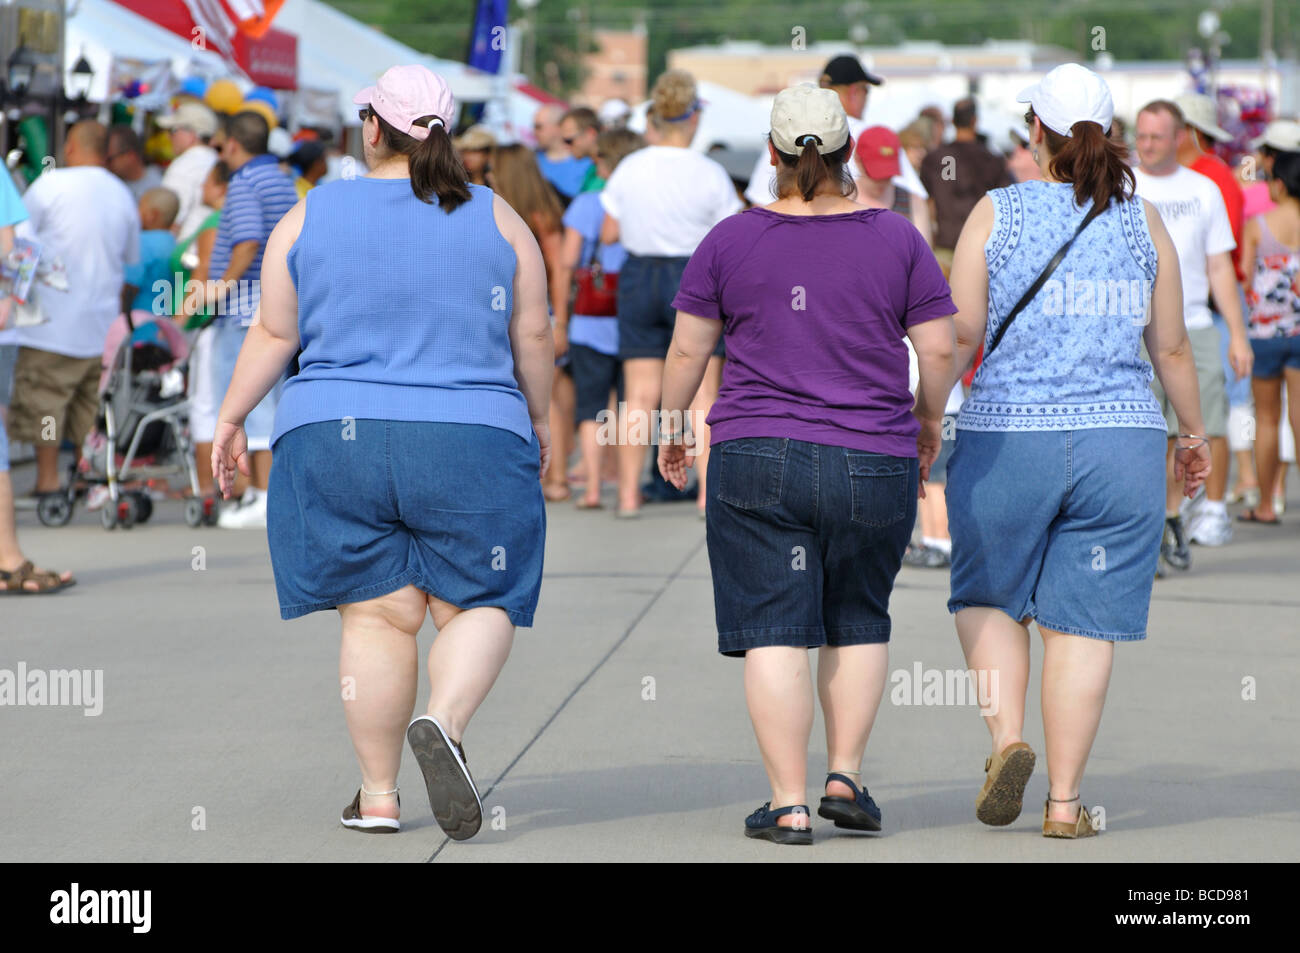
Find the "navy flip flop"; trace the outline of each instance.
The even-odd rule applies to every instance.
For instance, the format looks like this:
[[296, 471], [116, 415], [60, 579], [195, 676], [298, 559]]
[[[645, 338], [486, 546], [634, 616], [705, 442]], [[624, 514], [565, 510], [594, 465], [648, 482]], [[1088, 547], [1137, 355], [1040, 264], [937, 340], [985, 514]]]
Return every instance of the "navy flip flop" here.
[[[770, 802], [766, 802], [756, 810], [745, 820], [745, 836], [752, 838], [765, 839], [778, 844], [789, 845], [811, 845], [813, 841], [808, 807], [804, 805], [793, 805], [772, 811]], [[778, 824], [778, 818], [789, 815], [802, 815], [805, 819], [803, 826], [782, 826]]]
[[849, 787], [854, 793], [854, 799], [826, 796], [821, 799], [818, 813], [820, 817], [833, 821], [836, 827], [854, 830], [877, 832], [881, 830], [882, 813], [865, 788], [859, 789], [849, 777], [838, 773], [828, 773], [826, 783], [837, 781]]

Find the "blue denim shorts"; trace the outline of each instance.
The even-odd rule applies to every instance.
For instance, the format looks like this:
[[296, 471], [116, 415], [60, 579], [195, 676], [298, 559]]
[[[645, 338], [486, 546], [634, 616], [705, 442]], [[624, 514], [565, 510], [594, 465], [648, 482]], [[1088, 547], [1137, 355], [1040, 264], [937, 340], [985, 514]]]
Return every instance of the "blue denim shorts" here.
[[[13, 378], [18, 348], [17, 344], [0, 344], [0, 407], [7, 407], [12, 393]], [[0, 472], [7, 472], [9, 468], [9, 447], [6, 429], [4, 425], [0, 422]]]
[[286, 433], [276, 443], [270, 480], [267, 517], [269, 544], [281, 614], [284, 619], [392, 593], [408, 585], [464, 609], [487, 606], [503, 608], [516, 626], [531, 626], [541, 584], [546, 518], [539, 476], [539, 448], [535, 435], [527, 443], [511, 431], [484, 425], [351, 419], [303, 425]]
[[[657, 257], [629, 255], [620, 270], [617, 298], [619, 342], [619, 358], [623, 360], [641, 358], [665, 359], [671, 342], [675, 324], [676, 310], [672, 307], [688, 257]], [[713, 354], [724, 357], [724, 345], [721, 336]]]
[[1264, 339], [1251, 339], [1250, 343], [1254, 354], [1253, 377], [1260, 379], [1276, 379], [1283, 376], [1285, 369], [1300, 370], [1300, 335], [1286, 337], [1275, 337]]
[[1016, 620], [1036, 619], [1041, 626], [1065, 633], [1112, 641], [1145, 639], [1149, 606], [1164, 525], [1166, 433], [1160, 429], [1102, 428], [1070, 431], [1005, 433], [959, 430], [948, 472], [946, 495], [952, 550], [950, 613], [969, 607], [995, 607]]
[[709, 455], [707, 479], [707, 543], [712, 574], [719, 652], [737, 658], [750, 649], [770, 646], [815, 647], [888, 642], [890, 635], [889, 599], [915, 519], [918, 487], [918, 461], [783, 438], [741, 438], [714, 444]]

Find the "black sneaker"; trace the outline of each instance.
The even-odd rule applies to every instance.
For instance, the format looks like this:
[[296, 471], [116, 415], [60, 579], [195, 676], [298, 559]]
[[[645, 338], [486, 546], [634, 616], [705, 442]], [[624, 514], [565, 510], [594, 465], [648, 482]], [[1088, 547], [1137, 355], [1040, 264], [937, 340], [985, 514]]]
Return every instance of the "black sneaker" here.
[[1161, 547], [1161, 556], [1171, 568], [1183, 571], [1190, 569], [1191, 557], [1190, 548], [1184, 525], [1181, 516], [1166, 517], [1166, 528]]

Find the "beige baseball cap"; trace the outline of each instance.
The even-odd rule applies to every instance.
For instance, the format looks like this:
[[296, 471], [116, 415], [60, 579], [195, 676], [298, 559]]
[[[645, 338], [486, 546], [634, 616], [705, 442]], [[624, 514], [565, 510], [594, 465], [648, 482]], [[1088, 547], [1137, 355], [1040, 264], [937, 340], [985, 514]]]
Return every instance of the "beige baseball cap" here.
[[834, 152], [843, 147], [849, 138], [847, 119], [838, 95], [832, 89], [816, 87], [810, 84], [801, 84], [784, 89], [775, 97], [770, 118], [772, 142], [779, 151], [788, 155], [799, 155], [806, 141], [805, 137], [811, 136], [815, 142], [818, 153], [823, 155]]
[[1185, 93], [1175, 98], [1174, 102], [1182, 112], [1186, 123], [1201, 131], [1216, 141], [1232, 141], [1232, 135], [1217, 124], [1217, 109], [1215, 100], [1205, 94]]
[[191, 130], [201, 137], [208, 138], [217, 132], [218, 122], [215, 113], [201, 102], [186, 101], [179, 105], [172, 114], [158, 118], [157, 125], [164, 129], [186, 128]]

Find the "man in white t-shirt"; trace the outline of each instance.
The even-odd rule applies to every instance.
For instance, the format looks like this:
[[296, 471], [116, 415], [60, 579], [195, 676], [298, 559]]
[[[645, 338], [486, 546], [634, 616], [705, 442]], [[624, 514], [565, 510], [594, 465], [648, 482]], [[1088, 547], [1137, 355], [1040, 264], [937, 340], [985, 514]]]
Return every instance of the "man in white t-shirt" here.
[[[851, 137], [855, 143], [860, 135], [870, 124], [863, 119], [870, 86], [883, 84], [883, 79], [867, 72], [855, 56], [845, 54], [834, 57], [827, 63], [820, 78], [820, 86], [836, 91], [845, 110]], [[766, 205], [774, 201], [776, 172], [764, 142], [744, 194], [746, 199], [753, 205]], [[891, 180], [896, 187], [904, 190], [923, 204], [929, 195], [905, 153], [899, 152], [899, 172]]]
[[140, 218], [129, 188], [105, 167], [108, 132], [103, 125], [90, 120], [77, 123], [67, 132], [64, 166], [47, 171], [34, 181], [22, 198], [30, 220], [23, 225], [41, 245], [42, 254], [61, 259], [67, 270], [67, 291], [41, 285], [36, 297], [46, 322], [21, 329], [10, 421], [10, 437], [35, 445], [37, 468], [36, 495], [57, 491], [61, 482], [57, 464], [59, 444], [67, 438], [78, 451], [96, 419], [102, 353], [109, 327], [124, 308], [124, 269], [139, 258]]
[[[1138, 195], [1156, 206], [1177, 250], [1182, 281], [1185, 324], [1195, 359], [1206, 433], [1212, 454], [1212, 470], [1206, 484], [1205, 498], [1190, 526], [1184, 527], [1180, 513], [1181, 487], [1170, 478], [1167, 487], [1167, 533], [1162, 552], [1171, 567], [1185, 570], [1191, 563], [1186, 537], [1205, 545], [1221, 545], [1231, 540], [1232, 530], [1224, 499], [1228, 477], [1227, 398], [1218, 334], [1211, 315], [1210, 296], [1230, 331], [1229, 363], [1238, 378], [1250, 376], [1254, 356], [1245, 333], [1234, 267], [1229, 253], [1236, 247], [1221, 192], [1212, 180], [1179, 164], [1177, 156], [1180, 142], [1187, 135], [1181, 111], [1171, 102], [1158, 100], [1145, 106], [1137, 116], [1137, 149], [1142, 168], [1135, 170]], [[1153, 384], [1169, 424], [1171, 460], [1174, 438], [1181, 428], [1158, 383]]]
[[197, 102], [183, 102], [173, 114], [157, 119], [158, 125], [169, 131], [174, 158], [162, 176], [162, 186], [177, 194], [180, 204], [174, 231], [179, 239], [184, 239], [193, 233], [212, 212], [202, 201], [203, 184], [218, 157], [216, 151], [208, 144], [218, 127], [217, 117], [207, 106]]

